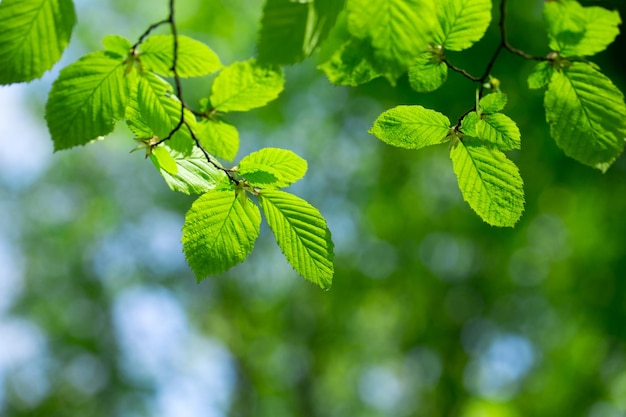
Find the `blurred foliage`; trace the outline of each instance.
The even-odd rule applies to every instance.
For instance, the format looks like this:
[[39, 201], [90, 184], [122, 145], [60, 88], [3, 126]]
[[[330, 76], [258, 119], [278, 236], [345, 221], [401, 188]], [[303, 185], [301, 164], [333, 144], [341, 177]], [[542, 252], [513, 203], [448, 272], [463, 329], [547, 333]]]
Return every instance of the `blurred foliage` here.
[[[395, 416], [525, 417], [532, 416], [623, 416], [626, 410], [626, 163], [622, 156], [605, 175], [565, 157], [549, 137], [540, 93], [526, 89], [526, 77], [533, 64], [504, 53], [493, 70], [509, 97], [507, 113], [520, 124], [523, 149], [512, 154], [525, 180], [526, 212], [514, 230], [492, 228], [481, 222], [462, 201], [444, 147], [408, 152], [386, 146], [366, 133], [379, 112], [397, 104], [422, 104], [455, 119], [474, 103], [474, 85], [452, 72], [446, 85], [435, 94], [412, 93], [405, 76], [394, 89], [382, 79], [354, 89], [332, 87], [315, 68], [315, 58], [287, 69], [287, 90], [271, 106], [237, 117], [242, 130], [242, 154], [266, 146], [291, 148], [309, 161], [310, 175], [293, 188], [326, 215], [336, 243], [336, 272], [332, 289], [326, 293], [298, 278], [278, 251], [268, 230], [264, 230], [249, 261], [227, 273], [197, 285], [180, 252], [180, 228], [191, 198], [170, 192], [149, 161], [128, 152], [134, 146], [127, 131], [91, 147], [53, 154], [34, 181], [22, 181], [4, 167], [0, 173], [0, 259], [15, 288], [0, 284], [11, 303], [0, 307], [0, 414], [8, 417], [29, 416]], [[246, 59], [253, 53], [262, 1], [181, 1], [181, 32], [210, 43], [227, 62]], [[97, 47], [103, 34], [116, 33], [132, 39], [165, 14], [165, 4], [117, 1], [96, 5], [78, 1], [79, 24], [68, 54], [75, 56]], [[547, 54], [547, 39], [541, 21], [541, 2], [510, 2], [508, 27], [511, 44], [533, 54]], [[479, 73], [497, 43], [497, 28], [492, 25], [484, 39], [467, 52], [449, 55], [455, 65]], [[595, 60], [624, 92], [624, 35]], [[29, 107], [43, 125], [42, 109], [50, 78], [23, 88]], [[188, 101], [201, 97], [207, 78], [187, 84]], [[49, 138], [43, 133], [28, 143], [50, 154]], [[3, 152], [19, 139], [0, 132]], [[626, 12], [624, 1], [602, 1], [604, 5]]]

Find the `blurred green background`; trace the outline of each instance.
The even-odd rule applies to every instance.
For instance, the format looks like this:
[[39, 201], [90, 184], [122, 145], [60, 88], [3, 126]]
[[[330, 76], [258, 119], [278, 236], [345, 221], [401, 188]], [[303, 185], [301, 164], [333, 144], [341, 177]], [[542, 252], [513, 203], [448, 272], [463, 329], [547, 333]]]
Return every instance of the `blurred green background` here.
[[[292, 149], [310, 162], [308, 175], [290, 190], [318, 207], [328, 220], [336, 245], [336, 272], [332, 289], [327, 293], [299, 278], [284, 259], [266, 227], [248, 261], [227, 273], [197, 284], [184, 260], [179, 243], [183, 218], [194, 198], [170, 192], [150, 162], [139, 153], [128, 153], [136, 144], [122, 124], [106, 141], [54, 154], [42, 115], [47, 93], [60, 68], [88, 51], [99, 49], [102, 36], [116, 33], [135, 41], [148, 25], [167, 16], [167, 2], [112, 0], [108, 2], [76, 1], [80, 23], [61, 63], [41, 80], [0, 90], [0, 415], [60, 417], [366, 416], [491, 417], [567, 416], [626, 417], [626, 160], [622, 156], [605, 175], [566, 158], [548, 135], [540, 91], [528, 91], [525, 79], [534, 64], [504, 53], [493, 70], [510, 100], [505, 112], [520, 125], [524, 149], [510, 153], [525, 179], [526, 211], [515, 229], [497, 229], [484, 224], [461, 199], [445, 145], [415, 152], [388, 147], [366, 133], [380, 112], [398, 104], [421, 104], [456, 119], [473, 104], [475, 86], [455, 72], [440, 91], [429, 94], [412, 93], [405, 77], [393, 88], [381, 79], [353, 89], [332, 86], [316, 68], [316, 58], [286, 69], [286, 91], [270, 106], [229, 119], [241, 130], [241, 156], [265, 146]], [[178, 3], [179, 31], [208, 43], [227, 64], [254, 55], [262, 0], [188, 0]], [[509, 1], [509, 34], [512, 45], [539, 56], [549, 53], [541, 19], [542, 1]], [[448, 56], [456, 65], [480, 75], [499, 39], [493, 23], [485, 39], [467, 52]], [[592, 59], [626, 92], [625, 64], [626, 42], [621, 35], [609, 50]], [[185, 83], [185, 99], [192, 104], [209, 93], [210, 78]], [[626, 13], [624, 0], [593, 2]]]

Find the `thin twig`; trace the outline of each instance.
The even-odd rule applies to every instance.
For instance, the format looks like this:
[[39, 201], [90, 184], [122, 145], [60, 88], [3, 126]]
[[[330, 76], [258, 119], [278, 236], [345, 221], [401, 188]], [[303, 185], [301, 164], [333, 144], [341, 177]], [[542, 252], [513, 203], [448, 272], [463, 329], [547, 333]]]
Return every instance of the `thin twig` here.
[[[169, 24], [173, 40], [173, 56], [171, 70], [173, 74], [176, 95], [181, 104], [180, 117], [175, 127], [169, 132], [167, 136], [161, 139], [151, 146], [157, 146], [169, 140], [184, 126], [188, 129], [190, 135], [196, 147], [200, 149], [204, 155], [207, 162], [219, 170], [223, 171], [234, 184], [238, 184], [240, 182], [233, 177], [231, 170], [224, 168], [216, 162], [202, 145], [189, 123], [185, 118], [185, 110], [188, 108], [185, 103], [183, 96], [182, 85], [180, 76], [178, 72], [178, 54], [179, 50], [178, 35], [178, 31], [175, 19], [175, 0], [169, 0], [169, 14], [168, 18], [153, 24], [142, 34], [131, 50], [135, 50], [154, 29], [164, 24]], [[194, 115], [198, 112], [191, 111]]]

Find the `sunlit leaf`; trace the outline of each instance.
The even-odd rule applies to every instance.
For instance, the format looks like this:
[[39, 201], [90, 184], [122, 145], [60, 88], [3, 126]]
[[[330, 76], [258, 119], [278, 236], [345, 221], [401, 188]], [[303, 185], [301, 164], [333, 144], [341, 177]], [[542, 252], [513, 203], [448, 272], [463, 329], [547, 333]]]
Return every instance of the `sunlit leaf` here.
[[167, 149], [172, 157], [176, 165], [176, 169], [174, 173], [169, 172], [159, 165], [156, 165], [168, 186], [174, 191], [180, 192], [186, 194], [202, 194], [216, 187], [219, 182], [225, 178], [225, 173], [209, 163], [201, 150], [196, 147], [190, 155], [182, 154], [171, 149], [165, 145], [160, 145], [158, 149], [162, 147]]
[[531, 73], [528, 77], [528, 85], [530, 89], [539, 89], [545, 87], [549, 82], [552, 76], [553, 69], [549, 62], [545, 61], [538, 63], [533, 69]]
[[184, 253], [188, 263], [199, 281], [207, 277], [224, 272], [239, 263], [244, 261], [253, 248], [260, 231], [260, 213], [258, 208], [249, 198], [244, 205], [236, 196], [234, 190], [210, 190], [197, 199], [185, 216], [182, 240]]
[[[166, 139], [174, 129], [178, 126], [181, 119], [182, 109], [180, 101], [174, 96], [172, 86], [164, 80], [151, 73], [144, 73], [139, 79], [137, 90], [137, 101], [138, 109], [144, 122], [159, 139]], [[168, 142], [168, 146], [176, 150], [187, 154], [190, 153], [194, 143], [188, 127], [182, 124]], [[185, 120], [193, 129], [196, 125], [195, 115], [185, 109]]]
[[430, 0], [348, 0], [348, 25], [350, 33], [357, 38], [370, 41], [373, 47], [375, 56], [377, 61], [375, 67], [385, 74], [392, 80], [397, 79], [427, 47], [432, 37], [431, 33], [436, 20], [433, 4]]
[[544, 103], [551, 134], [561, 149], [569, 156], [583, 163], [604, 171], [608, 168], [617, 157], [622, 153], [626, 136], [626, 108], [623, 95], [609, 79], [591, 65], [584, 63], [575, 63], [561, 71], [555, 71], [545, 95]]
[[263, 191], [259, 196], [259, 201], [270, 228], [274, 234], [278, 244], [288, 261], [301, 276], [325, 289], [330, 288], [334, 271], [333, 262], [333, 245], [326, 222], [318, 210], [302, 199], [286, 192], [276, 190], [272, 191]]
[[46, 106], [46, 118], [49, 130], [51, 134], [55, 150], [65, 149], [84, 144], [112, 132], [116, 121], [124, 118], [126, 106], [129, 98], [129, 78], [124, 76], [124, 66], [122, 60], [105, 52], [95, 52], [85, 56], [62, 70], [58, 78], [53, 84]]
[[439, 0], [435, 2], [437, 8], [438, 24], [435, 29], [434, 36], [434, 42], [438, 45], [442, 45], [446, 50], [458, 51], [466, 49], [470, 47], [483, 37], [491, 21], [491, 0]]
[[130, 42], [122, 36], [114, 35], [108, 35], [103, 38], [103, 45], [107, 51], [117, 55], [122, 58], [126, 58], [129, 53], [132, 46]]
[[410, 84], [413, 89], [418, 92], [430, 92], [434, 91], [443, 85], [447, 79], [448, 67], [440, 60], [440, 56], [428, 50], [420, 55], [409, 69], [408, 74]]
[[197, 137], [204, 148], [210, 153], [220, 158], [231, 161], [235, 158], [239, 149], [239, 134], [235, 126], [221, 120], [203, 120], [198, 124]]
[[[254, 186], [279, 188], [286, 187], [302, 178], [305, 174], [307, 170], [307, 162], [292, 151], [283, 149], [273, 148], [263, 148], [244, 157], [240, 162], [238, 166], [238, 173]], [[269, 174], [274, 177], [274, 181], [269, 181], [271, 178], [264, 174], [257, 180], [254, 179], [259, 177], [259, 172]]]
[[450, 131], [450, 123], [447, 117], [433, 110], [427, 109], [418, 105], [402, 105], [391, 109], [381, 114], [374, 123], [370, 133], [384, 142], [394, 146], [410, 149], [419, 149], [427, 146], [439, 144], [444, 141]]
[[507, 116], [501, 113], [495, 113], [493, 114], [485, 115], [481, 118], [477, 120], [476, 129], [476, 137], [502, 151], [516, 149], [520, 149], [521, 145], [521, 137], [519, 129], [514, 121]]
[[259, 65], [254, 60], [242, 62], [236, 62], [223, 69], [216, 78], [213, 84], [210, 99], [211, 105], [220, 112], [244, 111], [263, 106], [277, 98], [284, 87], [284, 77], [279, 67]]
[[498, 112], [504, 109], [508, 100], [506, 95], [500, 92], [496, 92], [484, 96], [480, 99], [479, 104], [480, 109], [482, 113], [493, 113]]
[[368, 42], [356, 39], [351, 39], [338, 48], [331, 57], [326, 62], [322, 63], [319, 67], [326, 75], [331, 83], [336, 85], [355, 86], [366, 83], [380, 76], [380, 72], [374, 68], [375, 57], [373, 59], [373, 51]]
[[544, 17], [546, 21], [550, 40], [550, 48], [558, 52], [563, 56], [589, 56], [605, 50], [614, 40], [619, 33], [620, 16], [617, 11], [610, 11], [599, 6], [583, 7], [577, 1], [560, 1], [546, 2], [544, 10]]
[[[176, 66], [179, 77], [193, 77], [207, 75], [219, 70], [222, 66], [220, 59], [215, 52], [203, 43], [185, 36], [178, 36], [178, 49]], [[174, 36], [170, 35], [152, 35], [145, 40], [140, 46], [141, 52], [139, 56], [144, 69], [152, 71], [163, 76], [174, 76], [172, 69], [173, 61]]]
[[3, 0], [0, 4], [0, 84], [8, 84], [29, 81], [40, 77], [58, 61], [69, 42], [73, 27], [77, 21], [72, 0]]
[[493, 226], [508, 227], [514, 226], [520, 218], [524, 208], [524, 199], [523, 182], [516, 166], [500, 151], [476, 145], [469, 141], [458, 141], [451, 149], [450, 154], [454, 169], [463, 198], [470, 206], [484, 221]]

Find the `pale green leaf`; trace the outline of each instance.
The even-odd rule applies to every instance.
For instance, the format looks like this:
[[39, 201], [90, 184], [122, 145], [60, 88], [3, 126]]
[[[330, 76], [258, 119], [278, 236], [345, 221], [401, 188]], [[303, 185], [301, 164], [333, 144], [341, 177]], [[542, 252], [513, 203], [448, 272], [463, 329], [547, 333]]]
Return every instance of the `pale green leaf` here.
[[431, 51], [428, 51], [421, 54], [409, 69], [408, 74], [410, 84], [413, 89], [418, 92], [430, 92], [434, 91], [443, 85], [447, 79], [448, 67], [441, 60], [441, 56]]
[[328, 35], [344, 5], [345, 0], [317, 0], [295, 2], [291, 0], [267, 0], [264, 8], [258, 47], [258, 62], [282, 65], [294, 64], [311, 55], [314, 51]]
[[409, 149], [419, 149], [428, 146], [442, 143], [448, 135], [450, 131], [450, 123], [448, 118], [442, 114], [418, 105], [402, 105], [383, 112], [377, 119], [369, 132], [384, 142], [394, 146]]
[[158, 164], [154, 164], [160, 172], [168, 186], [174, 191], [180, 192], [186, 194], [202, 194], [216, 187], [217, 184], [227, 177], [223, 171], [219, 170], [212, 164], [208, 162], [202, 151], [198, 148], [194, 148], [190, 155], [186, 155], [175, 151], [165, 145], [162, 145], [155, 149], [163, 147], [167, 149], [175, 162], [176, 166], [175, 173], [170, 173]]
[[275, 236], [277, 243], [288, 261], [301, 276], [325, 289], [330, 288], [334, 271], [333, 262], [333, 244], [326, 222], [318, 210], [302, 199], [291, 194], [277, 190], [263, 191], [259, 196], [260, 204], [269, 226]]
[[112, 132], [116, 121], [124, 118], [126, 106], [129, 98], [129, 86], [131, 74], [125, 78], [123, 61], [104, 52], [96, 52], [87, 55], [63, 69], [53, 84], [46, 106], [46, 118], [48, 126], [54, 145], [55, 150], [65, 149], [84, 144]]
[[164, 145], [160, 145], [151, 149], [151, 158], [153, 162], [158, 169], [162, 169], [171, 175], [176, 175], [178, 172], [178, 168], [176, 162], [170, 153]]
[[[144, 73], [139, 79], [137, 90], [137, 105], [143, 121], [159, 139], [166, 139], [181, 120], [182, 109], [180, 101], [173, 93], [171, 85], [153, 73]], [[191, 152], [194, 142], [188, 127], [182, 124], [168, 142], [168, 146], [176, 150], [187, 154]], [[196, 129], [196, 120], [194, 115], [185, 109], [185, 120], [192, 129]]]
[[446, 50], [458, 51], [466, 49], [470, 47], [483, 37], [491, 21], [491, 0], [438, 0], [435, 2], [437, 9], [437, 14], [439, 23], [434, 32], [434, 42], [438, 45], [442, 45]]
[[492, 114], [486, 115], [477, 120], [476, 129], [476, 137], [502, 151], [520, 149], [521, 145], [521, 137], [519, 129], [514, 121], [507, 116], [501, 113], [496, 113]]
[[436, 19], [433, 2], [429, 0], [348, 0], [347, 6], [349, 31], [354, 37], [369, 41], [373, 47], [376, 60], [375, 67], [390, 79], [395, 80], [402, 74], [427, 47], [432, 37], [432, 32]]
[[506, 94], [499, 92], [496, 92], [489, 94], [482, 97], [479, 102], [479, 106], [481, 113], [493, 113], [501, 111], [505, 107], [508, 100]]
[[351, 39], [339, 47], [331, 57], [326, 62], [322, 63], [319, 67], [326, 75], [331, 83], [336, 85], [351, 86], [355, 86], [366, 83], [382, 75], [374, 67], [373, 49], [368, 42], [356, 39]]
[[[178, 36], [177, 72], [180, 77], [195, 77], [211, 74], [222, 68], [222, 64], [218, 56], [213, 50], [203, 43], [194, 39], [184, 36]], [[144, 69], [151, 71], [163, 76], [173, 76], [174, 74], [172, 70], [173, 58], [174, 39], [173, 35], [152, 35], [143, 42], [140, 47], [141, 51], [139, 57]]]
[[619, 27], [621, 20], [618, 11], [610, 11], [599, 6], [583, 7], [577, 1], [571, 1], [546, 2], [544, 10], [544, 17], [546, 21], [550, 40], [550, 48], [558, 52], [563, 56], [589, 56], [605, 50], [614, 40], [619, 33]]
[[251, 200], [247, 199], [245, 204], [242, 204], [240, 198], [236, 198], [234, 190], [221, 191], [217, 190], [210, 190], [195, 201], [185, 217], [182, 240], [184, 253], [188, 263], [199, 281], [207, 277], [224, 272], [244, 260], [252, 250], [260, 231], [260, 213], [258, 208]]
[[552, 76], [553, 68], [551, 64], [547, 61], [543, 61], [538, 63], [533, 69], [531, 73], [528, 77], [528, 85], [530, 89], [539, 89], [545, 87], [549, 82]]
[[[248, 181], [252, 186], [281, 188], [286, 187], [304, 177], [307, 170], [307, 162], [292, 151], [276, 148], [265, 148], [245, 156], [240, 162], [238, 166], [238, 173]], [[269, 175], [274, 176], [274, 181]]]
[[220, 158], [230, 161], [234, 159], [239, 149], [239, 134], [236, 128], [232, 125], [221, 120], [215, 119], [201, 121], [198, 125], [197, 134], [197, 138], [205, 149], [210, 153]]
[[58, 61], [69, 42], [73, 27], [77, 21], [72, 0], [3, 0], [0, 4], [0, 84], [8, 84], [29, 81], [40, 77]]
[[130, 41], [121, 36], [115, 35], [108, 35], [103, 38], [103, 45], [106, 50], [119, 56], [122, 58], [126, 58], [129, 54], [132, 46]]
[[551, 134], [561, 149], [569, 156], [583, 163], [596, 168], [604, 172], [622, 152], [626, 138], [626, 108], [623, 95], [611, 81], [611, 80], [589, 64], [576, 62], [561, 71], [555, 71], [545, 95], [544, 103]]
[[284, 79], [282, 71], [278, 67], [261, 65], [252, 60], [242, 62], [236, 62], [223, 69], [217, 76], [213, 84], [210, 99], [211, 105], [217, 110], [223, 112], [244, 111], [263, 106], [277, 98], [284, 87]]
[[502, 152], [473, 144], [471, 141], [458, 141], [451, 149], [450, 154], [454, 170], [458, 180], [458, 184], [464, 199], [481, 218], [490, 225], [502, 227], [512, 227], [519, 219], [524, 209], [524, 200], [523, 181], [515, 164], [506, 158]]
[[476, 127], [480, 118], [477, 113], [474, 111], [467, 114], [462, 120], [461, 125], [461, 129], [464, 135], [475, 137], [477, 136], [477, 131]]

